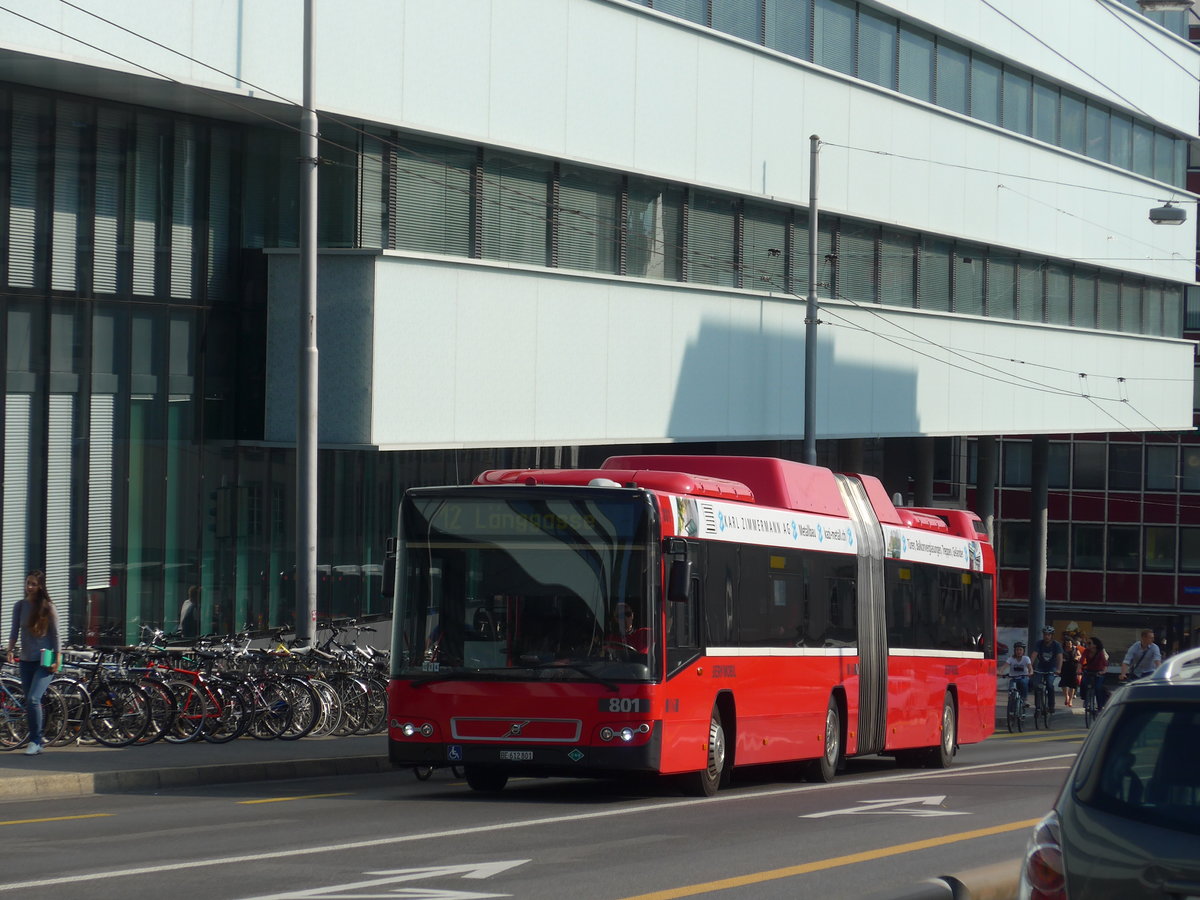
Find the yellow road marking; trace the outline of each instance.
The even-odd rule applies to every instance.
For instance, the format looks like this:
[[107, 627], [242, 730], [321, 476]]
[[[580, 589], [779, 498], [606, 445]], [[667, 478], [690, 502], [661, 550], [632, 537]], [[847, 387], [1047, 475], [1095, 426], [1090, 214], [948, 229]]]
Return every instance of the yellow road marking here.
[[945, 836], [906, 843], [757, 873], [629, 897], [624, 900], [668, 900], [751, 885], [884, 858], [1032, 827], [1041, 820], [1034, 818]]
[[0, 826], [31, 824], [62, 821], [107, 817], [111, 816], [114, 814], [99, 813], [94, 814], [85, 814], [66, 816], [50, 817], [16, 820], [0, 821]]
[[248, 805], [268, 803], [285, 802], [295, 800], [315, 799], [322, 798], [346, 796], [352, 795], [352, 792], [340, 792], [336, 793], [325, 793], [284, 797], [270, 798], [242, 801], [237, 802], [242, 805]]

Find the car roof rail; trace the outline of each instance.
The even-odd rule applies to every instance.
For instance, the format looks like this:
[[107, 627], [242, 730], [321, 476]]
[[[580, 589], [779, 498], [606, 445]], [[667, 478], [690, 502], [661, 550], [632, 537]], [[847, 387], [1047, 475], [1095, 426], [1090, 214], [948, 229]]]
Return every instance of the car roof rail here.
[[[1179, 652], [1171, 656], [1161, 665], [1151, 673], [1150, 678], [1154, 680], [1165, 681], [1171, 681], [1182, 674], [1183, 668], [1189, 666], [1200, 666], [1200, 647]], [[1200, 673], [1200, 668], [1195, 671], [1188, 673], [1189, 677], [1193, 677]]]

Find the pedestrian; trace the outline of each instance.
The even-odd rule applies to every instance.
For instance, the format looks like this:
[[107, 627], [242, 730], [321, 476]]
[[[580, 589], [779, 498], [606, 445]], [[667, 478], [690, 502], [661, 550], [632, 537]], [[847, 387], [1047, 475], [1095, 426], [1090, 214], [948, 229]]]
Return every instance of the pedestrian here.
[[1158, 666], [1162, 659], [1161, 649], [1154, 641], [1155, 634], [1153, 629], [1147, 628], [1141, 631], [1139, 640], [1133, 643], [1126, 653], [1121, 666], [1120, 681], [1135, 680], [1151, 673]]
[[1074, 638], [1066, 638], [1064, 646], [1064, 652], [1060, 675], [1060, 686], [1063, 693], [1065, 706], [1069, 708], [1073, 706], [1073, 700], [1079, 685], [1079, 668], [1081, 653], [1079, 645]]
[[27, 756], [41, 753], [44, 745], [42, 697], [52, 677], [59, 669], [60, 645], [57, 614], [47, 590], [43, 571], [33, 571], [26, 576], [24, 597], [13, 606], [11, 631], [7, 647], [7, 659], [10, 664], [17, 661], [17, 642], [20, 637], [19, 670], [21, 685], [25, 695], [25, 708], [29, 729], [29, 743], [25, 752]]
[[187, 595], [181, 606], [179, 622], [179, 630], [182, 637], [194, 639], [199, 635], [200, 602], [200, 589], [198, 585], [191, 585], [188, 590]]
[[1091, 690], [1096, 690], [1097, 710], [1102, 709], [1107, 701], [1108, 694], [1105, 682], [1105, 676], [1109, 663], [1109, 658], [1104, 647], [1103, 640], [1098, 637], [1087, 638], [1085, 653], [1081, 665], [1082, 674], [1081, 689], [1081, 696], [1085, 704]]
[[1041, 687], [1043, 682], [1047, 683], [1046, 695], [1050, 713], [1054, 712], [1054, 677], [1060, 673], [1063, 660], [1063, 647], [1054, 637], [1055, 632], [1053, 627], [1047, 626], [1042, 629], [1042, 638], [1035, 646], [1031, 654], [1034, 660], [1034, 671], [1030, 686], [1034, 689], [1035, 700], [1041, 696]]

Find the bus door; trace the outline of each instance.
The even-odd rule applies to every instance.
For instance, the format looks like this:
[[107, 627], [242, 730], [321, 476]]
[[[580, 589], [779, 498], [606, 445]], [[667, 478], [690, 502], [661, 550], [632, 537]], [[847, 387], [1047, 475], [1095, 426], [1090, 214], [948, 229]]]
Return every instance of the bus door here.
[[855, 524], [858, 573], [857, 602], [858, 606], [859, 710], [857, 753], [861, 754], [878, 753], [884, 749], [886, 737], [888, 660], [886, 634], [885, 595], [883, 572], [883, 535], [862, 483], [854, 478], [840, 474], [836, 476], [846, 506]]

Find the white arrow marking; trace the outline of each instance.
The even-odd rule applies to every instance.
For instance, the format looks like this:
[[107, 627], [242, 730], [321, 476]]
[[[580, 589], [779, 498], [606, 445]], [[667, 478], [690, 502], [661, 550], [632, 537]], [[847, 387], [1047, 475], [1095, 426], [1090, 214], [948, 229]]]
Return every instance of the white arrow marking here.
[[386, 876], [366, 881], [342, 884], [324, 888], [305, 889], [257, 897], [252, 900], [307, 900], [311, 898], [324, 898], [328, 900], [369, 900], [381, 898], [407, 898], [411, 900], [475, 900], [512, 896], [507, 894], [484, 894], [417, 888], [405, 888], [374, 892], [370, 889], [423, 879], [454, 876], [473, 879], [487, 878], [528, 862], [528, 859], [485, 863], [427, 867], [363, 873]]
[[859, 801], [864, 805], [799, 816], [803, 818], [818, 818], [839, 815], [873, 814], [904, 815], [923, 817], [959, 815], [970, 814], [962, 811], [953, 811], [941, 809], [920, 808], [899, 809], [910, 804], [919, 804], [923, 807], [938, 807], [946, 800], [945, 795], [935, 796], [904, 798], [900, 799]]

